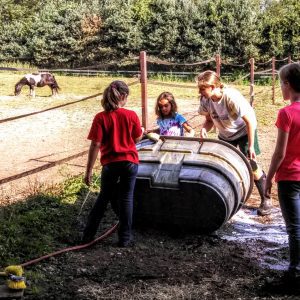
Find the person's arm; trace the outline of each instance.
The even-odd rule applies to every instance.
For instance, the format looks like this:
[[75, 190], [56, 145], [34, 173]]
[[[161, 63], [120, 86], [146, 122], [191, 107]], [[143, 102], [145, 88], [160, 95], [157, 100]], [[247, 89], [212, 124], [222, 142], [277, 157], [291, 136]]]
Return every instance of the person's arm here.
[[212, 129], [213, 125], [214, 125], [212, 120], [210, 116], [211, 115], [206, 115], [205, 118], [206, 118], [204, 123], [203, 123], [201, 128], [200, 131], [200, 138], [206, 138], [208, 137], [207, 132], [208, 132]]
[[144, 127], [141, 127], [142, 131], [142, 134], [138, 137], [134, 139], [134, 142], [137, 143], [142, 140], [144, 133], [145, 130]]
[[256, 156], [254, 148], [255, 130], [255, 129], [251, 121], [250, 120], [250, 116], [248, 116], [247, 114], [242, 117], [246, 125], [247, 130], [248, 142], [248, 146], [249, 158], [255, 160], [256, 158]]
[[84, 181], [88, 186], [91, 184], [92, 178], [92, 173], [93, 167], [97, 158], [100, 147], [100, 142], [91, 141], [90, 147], [89, 149], [88, 158], [85, 175], [84, 180]]
[[158, 127], [154, 127], [156, 128], [149, 129], [145, 131], [145, 134], [151, 133], [155, 133], [159, 134], [160, 132], [160, 128]]
[[182, 124], [184, 129], [188, 132], [187, 136], [192, 137], [194, 136], [195, 132], [193, 128], [186, 122], [185, 122]]
[[287, 145], [289, 133], [282, 130], [282, 129], [278, 128], [278, 133], [277, 138], [276, 145], [271, 161], [266, 180], [265, 193], [266, 196], [270, 197], [272, 185], [272, 180], [276, 172], [280, 166], [285, 156], [286, 152]]

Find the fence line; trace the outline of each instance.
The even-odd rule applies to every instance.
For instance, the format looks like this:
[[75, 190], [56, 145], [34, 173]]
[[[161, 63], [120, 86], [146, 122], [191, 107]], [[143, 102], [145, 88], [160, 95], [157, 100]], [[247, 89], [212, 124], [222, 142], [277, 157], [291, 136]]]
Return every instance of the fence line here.
[[[281, 59], [276, 59], [273, 57], [267, 61], [263, 62], [255, 62], [253, 57], [250, 59], [248, 63], [242, 64], [233, 64], [227, 61], [222, 62], [220, 54], [216, 54], [214, 59], [212, 58], [200, 62], [192, 63], [184, 64], [186, 63], [175, 63], [162, 60], [158, 59], [152, 59], [146, 58], [147, 63], [148, 62], [166, 65], [179, 66], [193, 66], [203, 64], [207, 64], [215, 60], [216, 67], [215, 68], [217, 75], [221, 75], [221, 64], [241, 67], [245, 67], [246, 65], [250, 64], [250, 73], [232, 82], [235, 83], [249, 76], [250, 76], [250, 92], [249, 90], [250, 98], [250, 104], [253, 105], [254, 101], [255, 93], [254, 89], [255, 83], [255, 75], [267, 75], [272, 76], [272, 103], [275, 104], [275, 95], [276, 87], [275, 89], [276, 81], [276, 77], [279, 71], [275, 67], [276, 62], [283, 62], [287, 61], [289, 63], [293, 62], [291, 56]], [[269, 64], [270, 62], [272, 66], [268, 69], [255, 71], [256, 66], [260, 66], [264, 65]], [[175, 84], [163, 83], [167, 86], [178, 87], [185, 87]], [[162, 83], [153, 81], [149, 81], [150, 84], [162, 85]], [[146, 97], [142, 95], [142, 103], [146, 102]], [[143, 51], [140, 53], [145, 53], [145, 57], [147, 52]], [[184, 86], [189, 88], [192, 86]], [[148, 76], [144, 74], [143, 76]]]
[[[95, 97], [100, 96], [104, 93], [102, 92], [89, 96], [85, 97], [81, 99], [70, 102], [56, 106], [52, 107], [42, 110], [35, 112], [25, 114], [17, 116], [11, 117], [5, 119], [1, 119], [0, 122], [1, 123], [3, 123], [30, 116], [42, 113], [53, 110], [59, 108], [63, 107], [77, 103], [88, 100]], [[135, 84], [139, 83], [139, 81], [135, 81], [130, 83], [129, 82], [128, 86], [131, 86]]]
[[192, 63], [175, 63], [163, 60], [157, 59], [155, 59], [147, 58], [147, 62], [159, 64], [164, 65], [181, 66], [194, 66], [199, 65], [206, 64], [215, 60], [216, 59], [212, 58], [203, 61]]
[[[218, 54], [213, 58], [200, 62], [183, 64], [185, 63], [178, 64], [157, 59], [146, 59], [146, 52], [142, 51], [140, 54], [140, 71], [116, 71], [111, 73], [140, 73], [140, 80], [129, 83], [128, 86], [141, 83], [142, 99], [142, 112], [143, 124], [146, 130], [147, 128], [147, 117], [147, 74], [152, 72], [147, 72], [147, 62], [161, 64], [176, 66], [193, 66], [205, 64], [215, 61], [216, 65], [216, 72], [220, 75], [222, 62], [225, 65], [230, 65], [230, 63], [221, 61], [221, 56]], [[252, 57], [249, 61], [250, 67], [250, 73], [242, 77], [242, 79], [248, 77], [250, 74], [250, 103], [253, 104], [254, 98], [254, 75], [258, 75], [260, 74], [267, 75], [272, 74], [273, 78], [273, 100], [275, 96], [275, 81], [274, 79], [278, 72], [275, 68], [275, 61], [284, 61], [293, 62], [290, 57], [279, 60], [275, 60], [275, 57], [263, 63], [256, 62], [256, 65], [263, 65], [272, 62], [272, 69], [254, 71], [255, 67], [254, 60]], [[54, 162], [50, 162], [42, 166], [17, 174], [0, 180], [0, 185], [12, 181], [47, 169], [84, 155], [88, 153], [88, 150], [76, 154]], [[36, 112], [8, 118], [0, 120], [0, 124], [6, 122], [37, 114], [80, 102], [102, 95], [104, 93], [99, 93], [74, 101], [53, 107]], [[78, 69], [53, 69], [41, 70], [43, 69], [37, 71], [69, 72], [80, 73], [82, 74], [87, 72], [95, 74], [98, 73], [108, 73], [112, 71], [102, 71]], [[184, 88], [195, 88], [197, 85], [183, 85], [168, 83], [164, 83], [156, 81], [149, 81], [150, 84], [161, 85]], [[35, 70], [37, 69], [23, 68], [12, 68], [0, 67], [0, 70], [20, 71], [29, 70]], [[243, 67], [249, 64], [247, 63], [240, 65], [235, 65]], [[194, 118], [197, 116], [192, 116], [189, 120]], [[157, 73], [156, 71], [151, 73]], [[262, 93], [260, 92], [256, 94]]]
[[257, 65], [264, 65], [270, 63], [271, 63], [272, 59], [273, 58], [269, 59], [268, 61], [264, 62], [256, 62]]
[[42, 110], [35, 112], [25, 114], [17, 116], [11, 117], [4, 119], [0, 120], [0, 123], [4, 123], [10, 121], [11, 121], [22, 118], [38, 114], [53, 110], [59, 108], [63, 107], [80, 102], [96, 97], [101, 95], [104, 93], [99, 93], [91, 96], [86, 97], [82, 99], [74, 101], [56, 106]]
[[71, 160], [87, 154], [89, 150], [86, 150], [81, 152], [62, 159], [52, 162], [47, 163], [39, 167], [34, 168], [30, 170], [17, 174], [1, 179], [0, 180], [0, 185], [6, 183], [25, 177], [42, 171], [56, 166]]
[[112, 71], [104, 70], [80, 69], [64, 69], [66, 68], [60, 69], [49, 69], [29, 68], [24, 68], [4, 67], [0, 67], [0, 71], [13, 71], [18, 72], [22, 71], [27, 72], [59, 72], [64, 73], [81, 75], [86, 76], [94, 75], [95, 76], [101, 74], [137, 74], [140, 72], [137, 70], [118, 70]]
[[167, 83], [153, 80], [149, 80], [148, 83], [153, 85], [166, 86], [172, 87], [187, 88], [196, 88], [196, 82], [195, 85], [185, 85], [173, 83]]
[[248, 63], [240, 64], [234, 64], [230, 62], [224, 61], [222, 61], [222, 64], [235, 67], [243, 67], [247, 65], [248, 65]]

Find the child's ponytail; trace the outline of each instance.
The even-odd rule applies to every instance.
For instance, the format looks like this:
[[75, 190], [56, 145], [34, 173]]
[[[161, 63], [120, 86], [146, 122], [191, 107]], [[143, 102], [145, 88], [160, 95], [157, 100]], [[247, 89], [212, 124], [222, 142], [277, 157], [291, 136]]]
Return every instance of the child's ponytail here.
[[119, 102], [123, 100], [121, 96], [128, 96], [129, 94], [129, 89], [126, 83], [122, 81], [118, 80], [116, 80], [111, 83], [104, 91], [102, 101], [101, 99], [101, 104], [105, 111], [113, 111], [119, 108]]

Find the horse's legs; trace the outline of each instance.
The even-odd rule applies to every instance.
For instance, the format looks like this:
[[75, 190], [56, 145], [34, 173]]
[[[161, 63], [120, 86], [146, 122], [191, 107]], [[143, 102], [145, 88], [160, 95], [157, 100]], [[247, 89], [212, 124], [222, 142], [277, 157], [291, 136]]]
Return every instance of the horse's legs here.
[[57, 96], [58, 92], [56, 87], [53, 85], [49, 85], [50, 89], [51, 87], [52, 96]]
[[33, 85], [30, 85], [30, 97], [31, 95], [34, 99], [35, 95], [35, 89]]

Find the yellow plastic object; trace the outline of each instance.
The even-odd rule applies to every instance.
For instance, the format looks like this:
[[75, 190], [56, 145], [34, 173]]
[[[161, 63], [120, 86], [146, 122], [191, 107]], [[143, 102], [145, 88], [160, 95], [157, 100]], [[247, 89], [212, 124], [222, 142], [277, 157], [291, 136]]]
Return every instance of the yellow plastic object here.
[[1, 277], [2, 276], [8, 276], [7, 283], [8, 288], [16, 290], [23, 289], [25, 289], [26, 288], [25, 279], [22, 275], [23, 275], [23, 269], [21, 266], [13, 265], [5, 268], [4, 272], [0, 272]]
[[160, 135], [156, 133], [150, 132], [152, 133], [147, 133], [146, 136], [147, 138], [153, 141], [158, 142], [160, 138]]

